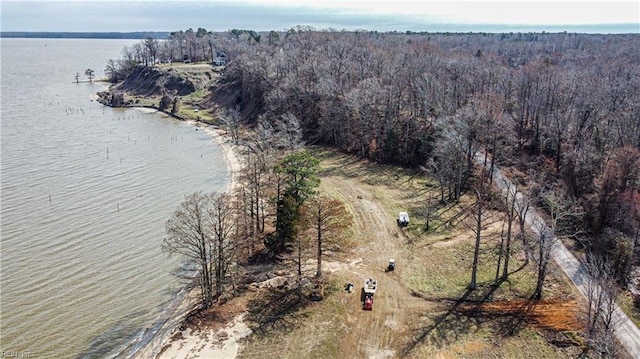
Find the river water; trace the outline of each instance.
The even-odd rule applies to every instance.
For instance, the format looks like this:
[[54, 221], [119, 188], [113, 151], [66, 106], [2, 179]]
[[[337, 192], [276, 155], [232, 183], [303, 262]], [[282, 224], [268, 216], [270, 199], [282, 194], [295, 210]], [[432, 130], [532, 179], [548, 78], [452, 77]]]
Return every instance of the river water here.
[[153, 325], [169, 305], [182, 284], [172, 273], [180, 259], [161, 252], [165, 222], [186, 194], [199, 190], [226, 190], [229, 180], [229, 171], [221, 150], [205, 132], [175, 120], [133, 109], [112, 109], [99, 104], [91, 97], [105, 85], [87, 82], [75, 83], [76, 72], [86, 82], [85, 69], [94, 69], [97, 78], [102, 78], [107, 60], [119, 58], [121, 49], [136, 42], [131, 40], [1, 39], [1, 138], [0, 297], [1, 349], [4, 357], [63, 358], [91, 358], [112, 356]]

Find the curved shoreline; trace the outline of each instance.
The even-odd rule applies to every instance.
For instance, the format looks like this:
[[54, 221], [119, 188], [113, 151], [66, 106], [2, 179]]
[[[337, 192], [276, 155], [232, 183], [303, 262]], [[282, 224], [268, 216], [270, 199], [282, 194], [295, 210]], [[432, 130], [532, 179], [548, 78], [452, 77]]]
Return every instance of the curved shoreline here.
[[239, 149], [239, 145], [235, 145], [223, 129], [200, 121], [190, 119], [186, 119], [174, 114], [163, 111], [161, 111], [154, 107], [136, 106], [132, 107], [121, 107], [133, 109], [148, 113], [158, 113], [166, 116], [171, 117], [195, 127], [202, 129], [212, 137], [212, 142], [216, 143], [222, 149], [224, 157], [227, 163], [230, 179], [227, 192], [231, 192], [237, 187], [236, 178], [237, 173], [242, 169], [242, 165], [239, 159], [239, 155], [235, 152]]
[[[134, 339], [114, 357], [118, 358], [137, 359], [156, 358], [162, 351], [164, 347], [171, 344], [173, 335], [177, 333], [184, 319], [197, 306], [197, 299], [195, 293], [198, 289], [185, 287], [170, 301], [168, 307], [151, 325], [147, 327]], [[170, 114], [152, 107], [122, 107], [125, 108], [134, 109], [148, 113], [157, 113], [171, 117], [204, 131], [212, 137], [212, 142], [220, 146], [226, 162], [230, 178], [228, 183], [226, 192], [230, 193], [237, 187], [237, 177], [242, 168], [242, 164], [237, 153], [239, 146], [234, 144], [222, 129], [202, 122], [182, 118], [174, 114]], [[144, 337], [149, 334], [149, 338]]]
[[129, 359], [138, 358], [152, 358], [156, 356], [170, 339], [182, 323], [188, 314], [195, 308], [197, 302], [193, 290], [186, 287], [178, 292], [167, 308], [155, 321], [152, 325], [147, 327], [143, 330], [124, 348], [113, 358], [125, 358]]

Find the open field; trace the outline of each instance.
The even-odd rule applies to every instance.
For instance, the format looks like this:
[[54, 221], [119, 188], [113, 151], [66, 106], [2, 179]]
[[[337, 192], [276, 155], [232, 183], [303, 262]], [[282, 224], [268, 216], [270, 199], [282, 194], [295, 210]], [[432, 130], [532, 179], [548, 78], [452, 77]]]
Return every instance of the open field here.
[[[237, 357], [244, 358], [271, 356], [285, 358], [334, 358], [338, 357], [363, 358], [429, 357], [440, 358], [483, 358], [574, 357], [580, 352], [581, 340], [575, 333], [581, 329], [578, 297], [560, 272], [552, 267], [545, 293], [545, 300], [539, 303], [528, 300], [536, 284], [533, 264], [523, 265], [523, 257], [517, 243], [511, 259], [509, 280], [494, 284], [497, 259], [497, 247], [502, 227], [500, 214], [492, 211], [483, 225], [483, 240], [481, 248], [477, 291], [468, 291], [475, 235], [460, 212], [472, 203], [467, 197], [458, 205], [439, 208], [428, 231], [424, 231], [424, 217], [420, 211], [433, 195], [424, 179], [406, 170], [371, 163], [324, 149], [313, 148], [314, 155], [321, 159], [322, 192], [344, 201], [354, 217], [353, 234], [356, 245], [350, 252], [335, 254], [331, 260], [358, 264], [345, 266], [326, 276], [325, 300], [300, 307], [293, 306], [295, 296], [285, 291], [273, 290], [253, 298], [249, 304], [249, 318], [258, 319], [253, 323], [254, 334], [244, 341]], [[363, 280], [369, 277], [377, 278], [379, 285], [372, 311], [363, 311], [359, 289]], [[410, 225], [402, 230], [396, 226], [395, 218], [400, 210], [407, 210], [412, 217]], [[395, 258], [397, 265], [395, 272], [384, 272], [389, 258]], [[343, 289], [347, 282], [355, 283], [356, 291], [350, 294]], [[447, 226], [438, 223], [452, 223]]]

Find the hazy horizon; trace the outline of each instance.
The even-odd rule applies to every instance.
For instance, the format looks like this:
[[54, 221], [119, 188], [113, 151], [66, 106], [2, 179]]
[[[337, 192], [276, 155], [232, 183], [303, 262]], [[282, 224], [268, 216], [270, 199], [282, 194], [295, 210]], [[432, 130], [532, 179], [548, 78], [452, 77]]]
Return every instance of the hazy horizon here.
[[616, 33], [640, 33], [640, 1], [600, 2], [580, 2], [569, 0], [559, 2], [543, 1], [483, 1], [473, 0], [444, 2], [407, 0], [398, 2], [349, 0], [345, 1], [326, 0], [313, 2], [276, 0], [257, 1], [253, 0], [229, 1], [165, 1], [161, 0], [115, 1], [62, 1], [28, 0], [24, 1], [1, 1], [0, 6], [2, 17], [1, 31], [6, 32], [167, 32], [201, 27], [211, 31], [227, 31], [234, 28], [262, 31], [283, 31], [300, 26], [306, 26], [319, 30], [344, 30], [435, 32], [543, 32]]

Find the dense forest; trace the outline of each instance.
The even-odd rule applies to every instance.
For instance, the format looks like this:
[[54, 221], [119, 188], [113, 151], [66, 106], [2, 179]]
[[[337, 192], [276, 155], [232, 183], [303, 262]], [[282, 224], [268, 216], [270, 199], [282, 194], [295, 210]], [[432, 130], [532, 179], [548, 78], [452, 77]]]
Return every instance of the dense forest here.
[[[469, 188], [477, 153], [500, 166], [517, 168], [518, 182], [527, 185], [533, 198], [536, 192], [553, 189], [563, 195], [557, 199], [574, 213], [560, 229], [575, 238], [577, 245], [618, 259], [623, 252], [627, 260], [638, 246], [640, 230], [640, 37], [636, 34], [512, 33], [397, 33], [321, 31], [300, 27], [287, 31], [262, 33], [237, 29], [219, 34], [202, 29], [173, 32], [166, 41], [150, 38], [123, 50], [123, 59], [110, 61], [106, 71], [113, 80], [121, 79], [136, 67], [172, 62], [219, 62], [222, 56], [226, 65], [218, 85], [210, 90], [210, 106], [225, 109], [235, 124], [255, 128], [266, 145], [277, 148], [294, 148], [298, 143], [321, 144], [382, 163], [394, 163], [428, 172], [440, 185], [441, 201], [455, 201]], [[628, 277], [630, 268], [628, 260], [620, 272], [623, 283]]]

